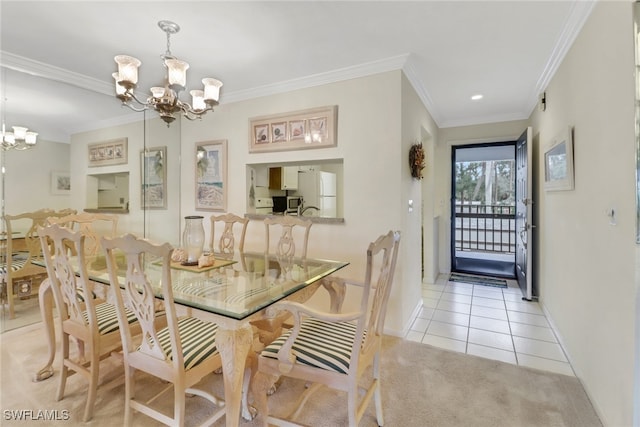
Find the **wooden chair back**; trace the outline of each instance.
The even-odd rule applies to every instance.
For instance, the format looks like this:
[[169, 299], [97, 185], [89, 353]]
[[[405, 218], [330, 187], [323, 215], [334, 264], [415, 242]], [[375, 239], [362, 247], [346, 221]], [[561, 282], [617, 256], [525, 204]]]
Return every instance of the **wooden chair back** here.
[[50, 217], [47, 221], [50, 224], [58, 224], [80, 232], [85, 236], [85, 255], [94, 256], [100, 252], [100, 236], [114, 237], [117, 233], [118, 215], [113, 214], [93, 213], [83, 212], [76, 214], [75, 213], [63, 216]]
[[[270, 255], [275, 255], [280, 260], [295, 257], [306, 258], [308, 243], [310, 229], [313, 223], [309, 220], [304, 220], [296, 216], [284, 215], [265, 218], [264, 222], [265, 226], [265, 254]], [[273, 235], [274, 241], [271, 241]]]
[[[89, 328], [97, 331], [97, 320], [95, 310], [95, 298], [84, 298], [92, 294], [93, 290], [89, 288], [90, 282], [86, 266], [84, 251], [85, 237], [81, 232], [71, 230], [56, 224], [45, 227], [39, 226], [38, 232], [43, 256], [60, 319], [76, 324], [81, 328]], [[72, 262], [73, 255], [69, 252], [69, 248], [78, 253], [77, 262]], [[88, 315], [87, 320], [82, 313], [86, 311]]]
[[[147, 357], [168, 362], [177, 368], [182, 362], [182, 350], [179, 339], [176, 334], [177, 330], [177, 317], [176, 308], [173, 302], [173, 290], [171, 285], [170, 264], [170, 259], [173, 249], [169, 243], [156, 245], [146, 240], [139, 239], [130, 233], [124, 236], [111, 239], [105, 238], [101, 239], [101, 244], [106, 253], [107, 269], [109, 273], [110, 283], [124, 285], [124, 291], [116, 293], [116, 306], [121, 320], [123, 352], [126, 358], [133, 353], [139, 353], [141, 357]], [[156, 322], [155, 295], [154, 289], [145, 274], [143, 264], [145, 256], [157, 257], [162, 265], [161, 284], [167, 321], [171, 335], [170, 342], [176, 356], [173, 362], [168, 361], [161, 349]], [[122, 329], [125, 313], [124, 307], [130, 309], [138, 319], [142, 330], [142, 341], [138, 350], [133, 341], [133, 336], [126, 325]], [[123, 253], [126, 266], [126, 274], [124, 278], [118, 278], [118, 267], [116, 259], [116, 253]]]
[[[380, 345], [383, 332], [387, 309], [387, 305], [393, 281], [399, 248], [400, 233], [391, 231], [370, 244], [367, 250], [367, 265], [364, 284], [364, 292], [362, 297], [360, 311], [365, 314], [359, 319], [357, 336], [362, 336], [362, 349], [366, 352], [375, 346]], [[368, 310], [369, 295], [373, 292], [373, 297], [370, 310]], [[354, 346], [354, 355], [358, 353]], [[367, 336], [363, 336], [365, 330]]]
[[32, 261], [41, 257], [41, 248], [37, 231], [38, 227], [46, 224], [47, 217], [56, 216], [61, 216], [73, 210], [57, 211], [49, 209], [41, 209], [36, 211], [23, 213], [15, 215], [6, 214], [3, 219], [5, 225], [4, 246], [0, 261], [0, 282], [5, 283], [5, 293], [9, 308], [9, 318], [15, 318], [15, 311], [13, 287], [15, 280], [35, 275], [44, 271], [41, 267], [33, 265]]
[[[235, 251], [244, 252], [244, 244], [247, 227], [250, 219], [241, 217], [231, 213], [216, 216], [214, 215], [210, 216], [211, 228], [209, 246], [212, 251], [216, 253], [228, 255], [233, 255]], [[216, 228], [220, 229], [223, 223], [222, 231], [218, 233], [219, 237], [216, 242]]]

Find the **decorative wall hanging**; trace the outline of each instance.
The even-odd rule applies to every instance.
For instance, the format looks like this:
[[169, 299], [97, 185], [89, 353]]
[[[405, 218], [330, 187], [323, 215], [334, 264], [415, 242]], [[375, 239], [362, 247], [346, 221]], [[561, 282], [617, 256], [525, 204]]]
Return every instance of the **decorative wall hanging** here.
[[111, 165], [124, 164], [128, 163], [127, 150], [128, 138], [121, 138], [99, 143], [89, 144], [88, 147], [88, 162], [90, 167]]
[[51, 193], [57, 195], [61, 195], [70, 194], [71, 183], [70, 180], [70, 172], [66, 171], [51, 171]]
[[142, 200], [141, 204], [144, 209], [167, 209], [167, 194], [166, 171], [167, 147], [162, 147], [148, 148], [141, 151], [142, 189]]
[[422, 171], [425, 167], [425, 156], [423, 147], [422, 143], [416, 143], [411, 146], [409, 154], [409, 163], [411, 171], [411, 177], [418, 179], [423, 179]]
[[574, 190], [574, 184], [573, 145], [571, 127], [567, 127], [561, 134], [554, 139], [544, 153], [544, 187], [546, 191]]
[[337, 146], [337, 106], [328, 106], [313, 109], [291, 112], [275, 115], [258, 117], [250, 119], [249, 127], [250, 131], [249, 142], [249, 153], [264, 152], [333, 147]]
[[222, 211], [226, 210], [226, 200], [227, 190], [226, 186], [227, 166], [227, 140], [220, 140], [214, 141], [203, 142], [196, 144], [196, 186], [195, 190], [196, 194], [196, 209], [201, 210]]

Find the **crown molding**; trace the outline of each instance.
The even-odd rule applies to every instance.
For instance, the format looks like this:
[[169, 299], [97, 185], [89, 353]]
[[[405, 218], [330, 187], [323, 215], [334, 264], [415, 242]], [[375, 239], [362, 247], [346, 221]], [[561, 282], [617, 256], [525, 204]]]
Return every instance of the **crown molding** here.
[[405, 75], [409, 81], [427, 110], [438, 127], [441, 127], [442, 120], [442, 116], [439, 110], [434, 103], [429, 93], [424, 86], [416, 70], [415, 64], [412, 56], [410, 56], [405, 63], [402, 69]]
[[97, 79], [72, 71], [34, 60], [5, 51], [0, 51], [0, 66], [20, 72], [51, 80], [60, 82], [106, 95], [113, 96], [114, 90], [112, 82], [107, 83], [101, 80]]
[[538, 101], [538, 95], [543, 92], [558, 69], [592, 11], [597, 1], [598, 0], [587, 0], [585, 1], [576, 1], [572, 2], [571, 10], [563, 27], [563, 29], [551, 54], [539, 78], [535, 87], [535, 91], [529, 98], [530, 102], [528, 111], [532, 112]]
[[329, 84], [351, 79], [363, 77], [384, 72], [402, 69], [409, 57], [409, 53], [397, 56], [334, 70], [276, 83], [238, 91], [229, 92], [225, 92], [224, 97], [224, 102], [235, 102], [288, 92], [301, 89]]

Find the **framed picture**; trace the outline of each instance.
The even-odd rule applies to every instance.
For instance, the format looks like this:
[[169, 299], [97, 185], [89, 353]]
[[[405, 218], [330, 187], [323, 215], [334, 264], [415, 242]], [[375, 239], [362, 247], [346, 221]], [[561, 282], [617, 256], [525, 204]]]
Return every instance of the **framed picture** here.
[[293, 120], [288, 122], [289, 124], [289, 131], [291, 141], [295, 140], [304, 139], [306, 132], [305, 120]]
[[88, 163], [90, 167], [110, 165], [124, 164], [128, 163], [127, 148], [128, 138], [121, 138], [103, 142], [90, 144], [88, 146]]
[[70, 173], [67, 171], [51, 171], [51, 193], [57, 195], [61, 195], [70, 194], [71, 184], [70, 177]]
[[330, 106], [292, 112], [269, 116], [258, 117], [250, 119], [250, 127], [251, 131], [249, 151], [253, 153], [258, 152], [279, 151], [333, 147], [337, 146], [337, 106]]
[[261, 144], [267, 144], [270, 142], [269, 135], [269, 124], [258, 124], [253, 127], [253, 131], [254, 135], [253, 140], [254, 145]]
[[271, 136], [271, 142], [283, 142], [287, 140], [287, 133], [286, 128], [287, 130], [286, 122], [280, 122], [276, 123], [272, 123], [271, 126], [272, 135]]
[[167, 155], [167, 149], [165, 145], [162, 147], [148, 148], [141, 151], [141, 205], [143, 209], [167, 209], [167, 203], [166, 163]]
[[571, 127], [569, 127], [555, 138], [544, 153], [544, 186], [546, 191], [551, 191], [574, 190], [574, 184], [573, 144]]
[[227, 140], [219, 140], [197, 143], [195, 156], [196, 168], [195, 186], [196, 210], [225, 211], [226, 207], [227, 190], [226, 186], [227, 168]]

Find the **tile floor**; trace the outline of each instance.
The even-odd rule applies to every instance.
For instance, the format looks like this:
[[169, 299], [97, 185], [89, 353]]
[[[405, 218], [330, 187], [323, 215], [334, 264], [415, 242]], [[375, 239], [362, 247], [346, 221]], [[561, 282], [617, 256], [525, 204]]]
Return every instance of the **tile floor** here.
[[499, 288], [448, 281], [448, 275], [441, 275], [435, 284], [423, 284], [423, 306], [407, 334], [407, 339], [454, 351], [502, 361], [518, 365], [574, 376], [574, 373], [551, 327], [538, 303], [522, 300], [522, 294], [515, 281], [509, 281], [509, 288]]

